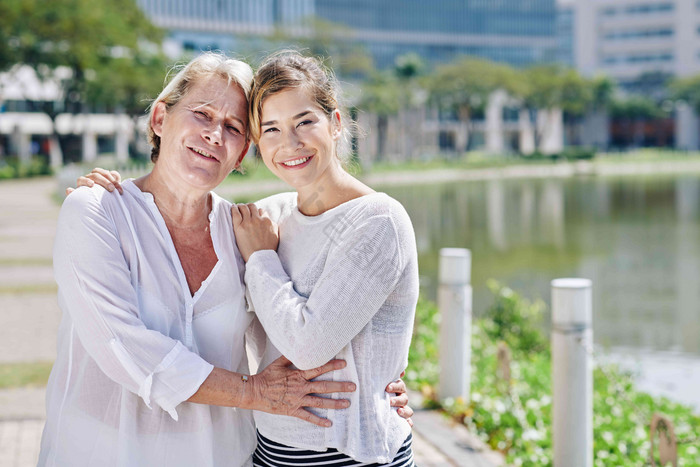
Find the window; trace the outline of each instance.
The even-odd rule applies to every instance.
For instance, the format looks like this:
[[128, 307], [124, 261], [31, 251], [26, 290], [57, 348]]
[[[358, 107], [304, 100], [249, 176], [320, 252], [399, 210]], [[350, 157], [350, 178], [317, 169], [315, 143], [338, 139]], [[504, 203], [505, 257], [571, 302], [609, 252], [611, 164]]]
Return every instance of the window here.
[[617, 31], [611, 31], [605, 34], [604, 38], [608, 40], [630, 40], [654, 38], [672, 37], [674, 34], [674, 30], [670, 28], [663, 28], [661, 29], [631, 30]]
[[672, 3], [650, 3], [646, 4], [630, 5], [624, 11], [629, 14], [645, 14], [665, 12], [673, 11], [676, 6]]

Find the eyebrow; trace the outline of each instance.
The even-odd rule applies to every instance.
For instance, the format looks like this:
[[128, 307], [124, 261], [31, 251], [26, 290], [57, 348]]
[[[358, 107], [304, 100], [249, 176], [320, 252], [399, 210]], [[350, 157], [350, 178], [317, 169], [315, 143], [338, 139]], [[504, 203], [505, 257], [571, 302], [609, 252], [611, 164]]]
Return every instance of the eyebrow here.
[[[197, 101], [192, 104], [195, 104], [194, 108], [199, 108], [204, 107], [211, 108], [211, 102], [207, 101]], [[237, 117], [233, 116], [226, 118], [229, 119], [234, 120], [239, 122], [239, 123], [245, 127], [246, 125], [242, 120]]]
[[[305, 110], [294, 116], [292, 119], [295, 120], [304, 116], [313, 112], [310, 110]], [[269, 121], [263, 122], [262, 121], [261, 126], [267, 126], [272, 125], [277, 123], [277, 121], [275, 120], [271, 120]]]

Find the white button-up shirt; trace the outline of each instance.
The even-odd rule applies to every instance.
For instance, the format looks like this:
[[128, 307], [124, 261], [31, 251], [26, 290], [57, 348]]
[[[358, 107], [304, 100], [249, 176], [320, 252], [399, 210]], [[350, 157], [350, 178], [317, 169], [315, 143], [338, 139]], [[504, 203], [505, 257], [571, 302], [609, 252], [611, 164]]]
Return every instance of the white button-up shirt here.
[[211, 237], [219, 261], [193, 297], [190, 293], [185, 276], [167, 227], [150, 194], [142, 192], [130, 181], [125, 181], [123, 197], [100, 188], [80, 188], [65, 200], [59, 218], [54, 250], [54, 272], [59, 287], [58, 298], [63, 315], [58, 334], [58, 354], [47, 388], [47, 420], [43, 435], [39, 466], [198, 466], [247, 465], [256, 440], [250, 411], [185, 402], [199, 387], [215, 366], [234, 371], [248, 372], [243, 337], [253, 316], [245, 311], [243, 275], [244, 265], [233, 238], [229, 203], [212, 193], [212, 210], [209, 216]]

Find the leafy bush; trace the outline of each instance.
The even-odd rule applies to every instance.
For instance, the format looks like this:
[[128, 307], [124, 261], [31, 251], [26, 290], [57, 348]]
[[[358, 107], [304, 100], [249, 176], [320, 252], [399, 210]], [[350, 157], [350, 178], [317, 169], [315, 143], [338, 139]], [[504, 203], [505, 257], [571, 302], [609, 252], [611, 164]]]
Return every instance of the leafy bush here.
[[426, 396], [429, 404], [434, 401], [433, 386], [437, 383], [439, 376], [439, 314], [436, 304], [420, 298], [418, 303], [412, 341], [408, 359], [408, 366], [405, 379], [413, 388], [421, 390]]
[[544, 154], [538, 151], [528, 154], [521, 155], [522, 159], [533, 161], [550, 161], [567, 160], [571, 161], [580, 160], [590, 160], [594, 158], [596, 154], [596, 149], [591, 147], [579, 146], [570, 146], [563, 149], [560, 153]]
[[[461, 399], [431, 400], [431, 404], [442, 409], [467, 426], [488, 445], [504, 454], [510, 466], [552, 466], [552, 436], [551, 359], [548, 340], [541, 330], [540, 321], [545, 309], [541, 302], [530, 303], [508, 288], [491, 281], [488, 285], [496, 298], [484, 318], [473, 321], [471, 391], [469, 403]], [[649, 425], [652, 413], [660, 411], [672, 419], [678, 439], [693, 439], [700, 431], [700, 418], [687, 407], [662, 398], [657, 398], [635, 390], [631, 377], [615, 367], [598, 365], [594, 371], [594, 463], [596, 467], [649, 465]], [[421, 389], [424, 395], [434, 397], [438, 376], [439, 312], [434, 304], [421, 300], [416, 313], [415, 335], [412, 343], [406, 380], [410, 387]], [[506, 342], [512, 354], [510, 383], [498, 377], [498, 341]], [[679, 444], [679, 465], [700, 467], [700, 453], [696, 442]]]
[[521, 352], [527, 355], [538, 352], [549, 352], [549, 342], [541, 330], [542, 320], [546, 305], [541, 301], [530, 303], [522, 299], [517, 293], [493, 280], [489, 280], [487, 284], [495, 299], [494, 303], [485, 313], [484, 320], [480, 320], [479, 324], [486, 333], [486, 337], [492, 342], [504, 341], [512, 352]]
[[24, 178], [43, 175], [50, 175], [52, 172], [50, 165], [45, 157], [38, 156], [34, 156], [29, 163], [22, 162], [16, 157], [7, 157], [0, 160], [0, 179]]
[[594, 158], [596, 154], [596, 149], [591, 147], [579, 146], [569, 146], [564, 149], [559, 156], [567, 160], [590, 160]]

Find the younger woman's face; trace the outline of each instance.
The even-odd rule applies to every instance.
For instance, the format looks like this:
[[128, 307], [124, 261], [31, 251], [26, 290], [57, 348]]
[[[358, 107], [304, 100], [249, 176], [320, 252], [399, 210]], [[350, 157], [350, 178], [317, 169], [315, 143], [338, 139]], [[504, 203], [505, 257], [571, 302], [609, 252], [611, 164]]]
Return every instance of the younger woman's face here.
[[261, 112], [261, 131], [258, 146], [265, 165], [278, 177], [298, 190], [310, 187], [321, 181], [323, 177], [338, 166], [336, 154], [336, 143], [340, 135], [340, 114], [337, 110], [329, 117], [304, 89], [294, 88], [279, 92], [268, 97], [263, 102]]

